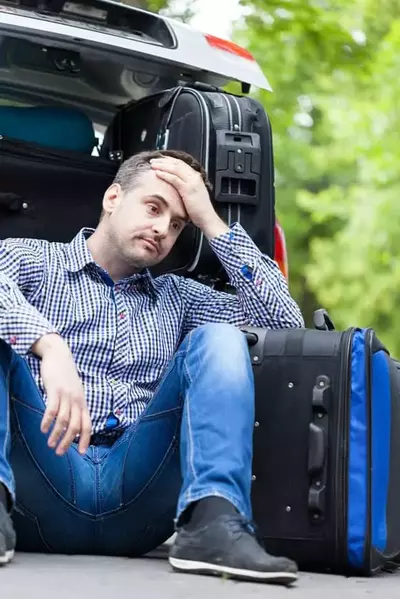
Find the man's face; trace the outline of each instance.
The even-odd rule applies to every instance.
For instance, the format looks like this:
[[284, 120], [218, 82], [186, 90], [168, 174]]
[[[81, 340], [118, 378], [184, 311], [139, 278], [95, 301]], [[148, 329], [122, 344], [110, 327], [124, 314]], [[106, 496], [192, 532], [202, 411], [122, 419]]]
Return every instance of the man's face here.
[[119, 185], [112, 185], [107, 191], [104, 197], [103, 204], [108, 232], [108, 237], [115, 253], [122, 262], [134, 270], [138, 270], [158, 264], [167, 256], [185, 225], [188, 217], [182, 200], [176, 189], [171, 185], [161, 180], [154, 172], [149, 170], [142, 173], [133, 191], [123, 192]]

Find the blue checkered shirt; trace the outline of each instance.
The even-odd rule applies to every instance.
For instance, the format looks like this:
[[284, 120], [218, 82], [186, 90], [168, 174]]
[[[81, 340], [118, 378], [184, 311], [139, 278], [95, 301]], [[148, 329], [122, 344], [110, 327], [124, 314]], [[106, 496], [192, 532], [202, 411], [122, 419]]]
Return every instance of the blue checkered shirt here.
[[58, 332], [69, 345], [83, 383], [93, 426], [93, 433], [109, 431], [111, 420], [116, 430], [124, 428], [136, 420], [151, 399], [168, 365], [184, 336], [194, 328], [209, 322], [225, 322], [238, 326], [246, 324], [270, 328], [304, 327], [304, 323], [299, 308], [288, 292], [287, 284], [275, 262], [262, 254], [241, 226], [237, 222], [227, 232], [209, 242], [238, 293], [232, 294], [217, 291], [196, 281], [170, 274], [153, 278], [148, 271], [128, 277], [114, 284], [105, 271], [94, 262], [86, 242], [93, 229], [82, 229], [69, 244], [30, 239], [8, 239], [0, 242], [0, 338], [10, 344], [16, 352], [27, 360], [35, 380], [46, 402], [46, 395], [40, 375], [40, 359], [29, 350], [36, 340], [46, 333]]

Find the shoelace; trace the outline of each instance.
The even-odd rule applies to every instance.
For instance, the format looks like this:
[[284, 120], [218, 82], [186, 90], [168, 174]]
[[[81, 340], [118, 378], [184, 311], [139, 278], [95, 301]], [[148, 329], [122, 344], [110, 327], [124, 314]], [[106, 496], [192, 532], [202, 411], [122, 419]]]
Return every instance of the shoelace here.
[[263, 546], [262, 538], [258, 527], [253, 521], [249, 521], [239, 514], [230, 516], [226, 521], [235, 540], [239, 540], [244, 533], [249, 534], [253, 537], [262, 548]]

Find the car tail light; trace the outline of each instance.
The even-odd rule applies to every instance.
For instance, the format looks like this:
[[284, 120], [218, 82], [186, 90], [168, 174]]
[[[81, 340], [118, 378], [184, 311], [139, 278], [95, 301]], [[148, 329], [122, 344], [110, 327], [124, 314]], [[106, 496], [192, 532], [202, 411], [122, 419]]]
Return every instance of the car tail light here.
[[274, 258], [278, 265], [282, 273], [288, 281], [289, 276], [288, 261], [286, 243], [285, 235], [283, 229], [277, 221], [275, 224], [275, 245]]
[[235, 55], [240, 57], [254, 62], [255, 60], [251, 53], [247, 50], [236, 44], [232, 42], [209, 34], [205, 34], [205, 37], [210, 46], [215, 48]]

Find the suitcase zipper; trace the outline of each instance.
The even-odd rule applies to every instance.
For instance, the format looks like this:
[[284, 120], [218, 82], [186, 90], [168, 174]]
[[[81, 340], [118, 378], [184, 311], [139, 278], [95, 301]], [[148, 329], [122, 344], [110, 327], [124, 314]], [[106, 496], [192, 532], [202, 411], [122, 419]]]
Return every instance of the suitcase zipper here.
[[[235, 130], [242, 131], [243, 124], [242, 123], [242, 116], [240, 106], [235, 96], [230, 96], [232, 100], [236, 106], [237, 112], [237, 116], [238, 120], [237, 124], [233, 123], [232, 128]], [[237, 205], [237, 220], [240, 225], [241, 219], [241, 206], [239, 202]], [[238, 190], [240, 196], [241, 190], [241, 181], [239, 178], [238, 183]]]
[[[345, 398], [344, 407], [339, 400], [338, 405], [342, 407], [339, 411], [336, 444], [337, 450], [336, 469], [335, 478], [336, 482], [335, 494], [337, 498], [336, 505], [340, 506], [339, 526], [336, 527], [337, 557], [338, 562], [343, 561], [343, 566], [347, 567], [348, 563], [347, 556], [347, 539], [348, 517], [347, 509], [348, 487], [348, 433], [350, 409], [350, 358], [353, 335], [356, 328], [350, 328], [344, 334], [344, 349], [340, 366], [341, 378], [339, 388]], [[340, 441], [342, 436], [343, 445]]]
[[374, 331], [371, 329], [367, 329], [365, 335], [365, 343], [366, 353], [365, 357], [366, 361], [366, 389], [368, 398], [367, 421], [368, 440], [367, 449], [367, 471], [369, 475], [367, 479], [367, 516], [368, 514], [367, 521], [364, 551], [364, 563], [367, 572], [371, 572], [371, 554], [370, 550], [371, 544], [371, 496], [372, 490], [371, 486], [372, 480], [372, 410], [371, 386], [372, 376], [371, 368], [372, 346]]
[[[242, 117], [241, 113], [240, 106], [235, 96], [230, 96], [234, 103], [235, 103], [237, 110], [238, 124], [237, 122], [238, 130], [241, 131], [242, 129]], [[235, 129], [235, 124], [233, 124], [233, 128]]]
[[[228, 117], [228, 122], [229, 130], [233, 130], [233, 117], [232, 108], [228, 98], [225, 94], [222, 94], [222, 97], [225, 102], [227, 107]], [[230, 202], [228, 205], [228, 226], [231, 226], [232, 220], [232, 205]], [[231, 191], [231, 185], [229, 181], [229, 194]]]
[[[197, 90], [187, 89], [186, 91], [193, 94], [197, 99], [201, 108], [203, 119], [203, 123], [205, 123], [205, 133], [202, 137], [203, 163], [205, 165], [205, 169], [208, 175], [209, 167], [209, 162], [210, 130], [210, 117], [207, 104], [203, 96]], [[203, 232], [200, 232], [200, 236], [198, 248], [196, 255], [192, 264], [187, 270], [189, 272], [193, 272], [199, 263], [200, 257], [202, 250], [204, 238]]]
[[[7, 155], [19, 158], [21, 157], [32, 162], [37, 162], [42, 163], [50, 159], [54, 164], [58, 164], [84, 170], [91, 170], [97, 172], [110, 166], [110, 173], [117, 172], [116, 163], [96, 157], [88, 156], [81, 156], [77, 159], [68, 155], [63, 155], [62, 151], [56, 152], [48, 151], [40, 147], [33, 145], [21, 143], [0, 135], [0, 152], [5, 151]], [[98, 168], [101, 164], [101, 169]]]

